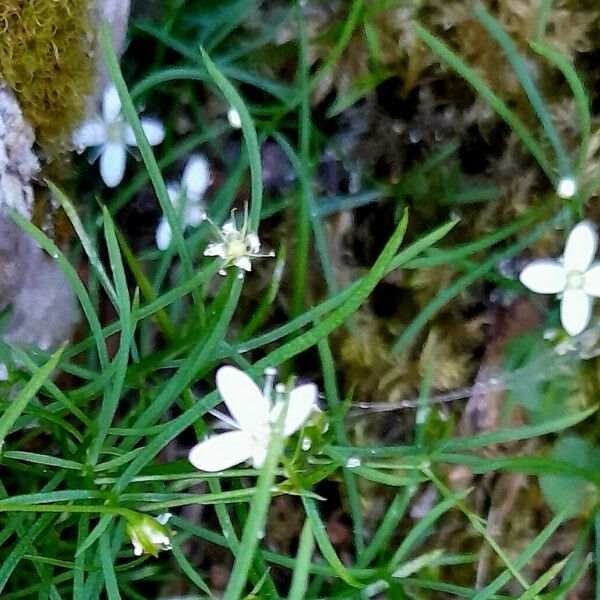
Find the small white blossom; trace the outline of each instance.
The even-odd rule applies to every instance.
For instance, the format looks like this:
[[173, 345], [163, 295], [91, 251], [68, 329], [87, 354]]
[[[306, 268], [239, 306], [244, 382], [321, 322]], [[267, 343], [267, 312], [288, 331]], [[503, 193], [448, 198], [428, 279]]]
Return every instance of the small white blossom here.
[[[280, 413], [284, 402], [280, 399], [281, 390], [276, 389], [275, 394], [276, 401], [272, 403], [272, 379], [267, 376], [267, 384], [263, 392], [250, 377], [242, 371], [232, 366], [226, 366], [219, 369], [216, 375], [216, 382], [219, 392], [233, 419], [222, 416], [223, 422], [233, 426], [235, 430], [211, 436], [191, 449], [189, 459], [193, 466], [200, 470], [213, 472], [223, 470], [250, 459], [255, 468], [260, 468], [264, 462], [271, 436], [271, 430]], [[313, 384], [305, 384], [292, 389], [289, 395], [288, 405], [283, 426], [283, 436], [288, 437], [301, 428], [313, 411], [317, 411], [317, 387]]]
[[[102, 115], [97, 115], [78, 127], [73, 134], [73, 142], [77, 150], [81, 152], [88, 147], [100, 147], [100, 172], [103, 180], [108, 187], [116, 187], [122, 180], [125, 172], [126, 154], [127, 146], [136, 146], [136, 140], [132, 129], [125, 121], [121, 112], [121, 102], [116, 89], [113, 85], [109, 85], [104, 91], [102, 99]], [[150, 118], [141, 118], [141, 125], [150, 145], [154, 146], [161, 143], [165, 136], [164, 127], [160, 121]]]
[[557, 194], [560, 198], [564, 199], [568, 199], [573, 197], [577, 192], [578, 187], [577, 182], [573, 177], [562, 177], [558, 183], [557, 188]]
[[[189, 226], [196, 227], [208, 217], [202, 201], [205, 193], [212, 182], [208, 160], [203, 155], [193, 155], [186, 165], [180, 184], [167, 184], [167, 191], [170, 199], [179, 217], [182, 230]], [[157, 247], [161, 250], [167, 249], [172, 239], [172, 230], [164, 214], [157, 227], [156, 236]]]
[[596, 227], [589, 221], [583, 221], [574, 227], [567, 239], [563, 256], [558, 259], [543, 259], [534, 261], [525, 267], [520, 276], [521, 282], [534, 292], [546, 294], [561, 294], [560, 316], [562, 324], [567, 333], [572, 336], [578, 335], [586, 328], [591, 316], [593, 297], [600, 297], [600, 264], [592, 264], [596, 252], [598, 241]]
[[170, 550], [172, 547], [170, 541], [171, 532], [167, 529], [166, 524], [172, 516], [170, 513], [164, 513], [155, 518], [144, 514], [138, 514], [128, 517], [127, 527], [127, 531], [134, 549], [134, 556], [140, 556], [143, 554], [149, 554], [156, 557], [160, 550]]
[[211, 243], [207, 246], [204, 252], [204, 256], [216, 256], [225, 260], [223, 267], [218, 273], [225, 276], [227, 267], [233, 265], [249, 272], [251, 269], [251, 259], [265, 257], [275, 257], [273, 252], [265, 254], [260, 254], [260, 242], [258, 236], [254, 233], [247, 231], [248, 225], [248, 220], [246, 215], [241, 229], [238, 229], [232, 214], [231, 220], [227, 221], [218, 232], [220, 238], [219, 242]]
[[234, 107], [230, 107], [227, 113], [227, 118], [229, 123], [232, 128], [237, 129], [241, 129], [241, 120], [240, 116], [238, 112]]

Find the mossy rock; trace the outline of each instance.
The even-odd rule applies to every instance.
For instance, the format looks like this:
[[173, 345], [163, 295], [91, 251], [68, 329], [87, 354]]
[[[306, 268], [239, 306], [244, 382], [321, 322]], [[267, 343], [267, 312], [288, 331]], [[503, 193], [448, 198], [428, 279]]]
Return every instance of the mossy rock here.
[[92, 91], [95, 76], [94, 49], [96, 39], [92, 0], [9, 0], [0, 4], [0, 29], [2, 36], [0, 47], [0, 77], [15, 93], [26, 119], [34, 129], [37, 141], [46, 160], [51, 161], [69, 148], [70, 134], [73, 127], [83, 119], [86, 99]]

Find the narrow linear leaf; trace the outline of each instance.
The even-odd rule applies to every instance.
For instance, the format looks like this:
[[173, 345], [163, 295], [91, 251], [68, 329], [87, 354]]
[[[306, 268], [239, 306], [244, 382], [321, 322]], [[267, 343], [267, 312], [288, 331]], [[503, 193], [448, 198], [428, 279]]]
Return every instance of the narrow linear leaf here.
[[569, 175], [572, 171], [569, 159], [545, 104], [535, 84], [523, 59], [520, 55], [513, 41], [501, 25], [479, 2], [475, 7], [475, 13], [479, 21], [496, 41], [500, 44], [506, 55], [536, 114], [553, 148], [556, 155], [561, 176]]
[[173, 557], [177, 562], [185, 575], [190, 579], [190, 581], [200, 589], [210, 598], [214, 597], [209, 587], [195, 570], [179, 546], [174, 544], [172, 548], [172, 553]]
[[115, 284], [115, 304], [121, 325], [121, 332], [119, 346], [113, 362], [115, 366], [115, 372], [104, 392], [104, 396], [97, 419], [97, 429], [92, 443], [88, 452], [88, 460], [90, 465], [95, 466], [100, 458], [101, 450], [121, 398], [129, 359], [129, 354], [134, 333], [133, 328], [129, 291], [113, 223], [108, 211], [104, 206], [103, 210], [104, 224], [104, 231], [112, 274]]
[[435, 549], [419, 556], [405, 563], [395, 570], [392, 576], [399, 578], [405, 578], [410, 576], [422, 569], [432, 564], [436, 564], [438, 560], [443, 554], [443, 550], [439, 549]]
[[0, 417], [0, 453], [4, 445], [4, 441], [18, 417], [19, 417], [36, 393], [44, 384], [58, 364], [63, 350], [61, 347], [57, 352], [52, 355], [49, 361], [33, 372], [32, 377], [23, 388], [10, 403], [8, 407]]
[[257, 231], [260, 220], [262, 200], [262, 168], [257, 135], [252, 119], [246, 106], [238, 92], [217, 67], [203, 48], [201, 46], [200, 51], [208, 73], [211, 78], [225, 97], [228, 102], [239, 114], [241, 126], [249, 157], [251, 178], [251, 196], [250, 223], [253, 230]]
[[382, 277], [386, 274], [388, 266], [396, 253], [405, 233], [408, 220], [407, 212], [405, 212], [396, 229], [371, 269], [353, 288], [351, 295], [335, 310], [309, 331], [282, 346], [254, 364], [254, 371], [258, 372], [269, 366], [277, 366], [316, 344], [322, 339], [343, 324], [347, 318], [359, 308], [375, 287]]
[[429, 48], [444, 60], [447, 64], [470, 84], [476, 91], [509, 126], [518, 136], [537, 161], [540, 166], [551, 182], [555, 177], [553, 168], [540, 145], [525, 125], [519, 118], [490, 88], [480, 75], [470, 67], [447, 45], [420, 25], [416, 23], [415, 27], [417, 35]]
[[57, 186], [53, 182], [46, 180], [47, 185], [69, 219], [85, 253], [91, 265], [96, 272], [100, 281], [114, 305], [116, 301], [116, 293], [113, 285], [104, 267], [96, 250], [96, 246], [90, 238], [86, 231], [74, 205], [65, 193]]
[[310, 522], [306, 520], [301, 532], [298, 550], [296, 557], [296, 563], [288, 596], [288, 600], [304, 600], [307, 588], [310, 573], [309, 569], [312, 561], [312, 555], [314, 547], [314, 538]]
[[110, 546], [110, 541], [107, 531], [100, 537], [99, 549], [102, 568], [102, 574], [104, 579], [108, 600], [121, 600], [121, 597], [113, 564], [114, 562]]
[[389, 566], [390, 570], [395, 571], [402, 560], [425, 535], [439, 518], [453, 508], [470, 494], [471, 490], [467, 489], [455, 495], [440, 502], [427, 513], [427, 515], [417, 522], [413, 528], [405, 535], [403, 540], [390, 561]]
[[560, 53], [540, 42], [531, 41], [529, 46], [537, 53], [545, 58], [562, 72], [573, 94], [577, 112], [581, 138], [577, 167], [578, 173], [581, 173], [587, 157], [589, 142], [591, 133], [591, 117], [589, 97], [582, 82], [570, 61]]
[[[527, 547], [513, 562], [513, 567], [519, 570], [526, 566], [548, 541], [552, 535], [565, 520], [567, 516], [566, 510], [555, 516]], [[495, 593], [504, 587], [513, 577], [510, 570], [506, 569], [486, 586], [473, 596], [473, 600], [488, 600], [493, 597]]]
[[569, 557], [567, 557], [547, 570], [544, 574], [533, 583], [530, 588], [519, 597], [518, 600], [533, 600], [543, 589], [547, 587], [552, 580], [561, 572]]
[[527, 439], [541, 436], [549, 433], [553, 433], [567, 429], [585, 420], [597, 411], [597, 407], [593, 407], [584, 411], [544, 422], [539, 424], [525, 426], [499, 430], [479, 435], [469, 438], [454, 439], [444, 443], [439, 447], [446, 452], [470, 450], [500, 443], [505, 443], [511, 441]]
[[315, 501], [309, 498], [303, 498], [303, 503], [306, 514], [311, 526], [312, 532], [322, 554], [325, 559], [338, 577], [353, 587], [362, 587], [362, 584], [355, 579], [342, 563], [334, 549], [330, 541], [324, 524], [319, 515]]
[[188, 252], [174, 207], [169, 198], [164, 180], [157, 162], [143, 129], [138, 115], [120, 69], [119, 64], [112, 45], [110, 28], [106, 21], [102, 28], [100, 38], [107, 69], [121, 100], [123, 115], [132, 129], [143, 161], [163, 212], [167, 219], [171, 228], [174, 244], [181, 259], [184, 270], [188, 277], [193, 276], [193, 266]]

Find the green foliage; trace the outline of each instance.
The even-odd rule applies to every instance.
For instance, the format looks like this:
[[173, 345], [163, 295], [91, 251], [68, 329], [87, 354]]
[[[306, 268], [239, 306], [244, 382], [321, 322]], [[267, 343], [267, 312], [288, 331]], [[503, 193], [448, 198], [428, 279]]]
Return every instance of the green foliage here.
[[[526, 205], [517, 217], [480, 227], [464, 223], [482, 207], [503, 200], [505, 189], [489, 181], [465, 184], [455, 141], [449, 141], [394, 179], [371, 180], [362, 192], [327, 196], [315, 185], [320, 158], [327, 144], [312, 112], [311, 97], [332, 74], [359, 33], [364, 33], [374, 75], [360, 78], [327, 109], [341, 115], [354, 99], [367, 95], [395, 68], [384, 56], [379, 14], [394, 3], [352, 1], [343, 19], [326, 31], [332, 50], [314, 69], [308, 60], [313, 42], [303, 3], [287, 6], [264, 24], [256, 19], [256, 2], [164, 2], [160, 24], [140, 18], [132, 24], [132, 60], [124, 60], [122, 74], [105, 29], [101, 36], [107, 64], [143, 159], [129, 183], [92, 203], [89, 182], [77, 204], [53, 184], [49, 185], [78, 237], [73, 249], [63, 251], [43, 231], [13, 212], [11, 216], [60, 266], [77, 294], [85, 320], [79, 339], [55, 353], [11, 348], [10, 391], [0, 405], [3, 477], [0, 486], [0, 597], [5, 598], [136, 599], [177, 594], [206, 597], [216, 592], [209, 567], [219, 563], [231, 565], [223, 598], [443, 598], [566, 597], [589, 573], [589, 535], [600, 546], [598, 447], [568, 430], [588, 428], [597, 407], [576, 402], [581, 356], [559, 357], [538, 331], [502, 347], [504, 363], [497, 379], [506, 385], [508, 400], [495, 428], [460, 437], [461, 409], [429, 398], [470, 378], [463, 344], [473, 326], [459, 301], [476, 294], [484, 282], [514, 294], [520, 288], [496, 269], [567, 221], [570, 213], [552, 199]], [[211, 412], [222, 401], [214, 387], [214, 370], [224, 362], [236, 364], [259, 382], [268, 366], [319, 383], [322, 409], [295, 438], [285, 440], [276, 426], [263, 467], [202, 474], [184, 459], [190, 447], [211, 432]], [[217, 274], [221, 262], [202, 256], [210, 228], [202, 226], [184, 237], [167, 193], [165, 177], [178, 161], [200, 147], [218, 164], [218, 190], [209, 203], [210, 218], [220, 223], [241, 198], [249, 199], [252, 228], [278, 246], [279, 261], [259, 263], [247, 278], [232, 268], [224, 279]], [[480, 8], [475, 14], [505, 52], [540, 124], [531, 125], [440, 37], [417, 25], [416, 34], [489, 102], [553, 182], [572, 167], [583, 173], [583, 150], [573, 165], [522, 55], [495, 18]], [[342, 271], [340, 257], [330, 252], [331, 226], [358, 207], [376, 210], [390, 207], [388, 227], [372, 257], [358, 268]], [[149, 182], [174, 232], [174, 245], [165, 253], [136, 249], [114, 216]], [[488, 484], [515, 473], [522, 478], [510, 525], [529, 519], [525, 543], [512, 545], [486, 510]], [[291, 164], [297, 180], [280, 199], [262, 189], [261, 143], [274, 139]], [[387, 412], [385, 378], [403, 380], [393, 392], [402, 406], [404, 390], [418, 389], [418, 398], [376, 431], [369, 408], [348, 412], [365, 387]], [[591, 137], [585, 90], [571, 65], [539, 41], [531, 47], [564, 74], [576, 99], [582, 144], [587, 147]], [[135, 102], [160, 104], [166, 112], [167, 140], [155, 156], [140, 127]], [[150, 554], [158, 553], [150, 537], [159, 513], [170, 510], [173, 550], [134, 558], [129, 538], [137, 525]], [[400, 320], [374, 318], [368, 307], [378, 286], [402, 278]], [[278, 79], [260, 60], [273, 53], [277, 33], [292, 35], [276, 54], [296, 67], [297, 78]], [[582, 529], [568, 556], [548, 555], [557, 531], [573, 526], [572, 516], [581, 516]], [[242, 120], [240, 153], [231, 159], [224, 113], [234, 106]], [[283, 495], [292, 499], [285, 512], [288, 546], [278, 542], [272, 513]], [[490, 554], [488, 578], [475, 585], [483, 547]], [[338, 513], [349, 519], [346, 538], [336, 530]], [[155, 54], [135, 57], [141, 39]], [[522, 408], [527, 417], [516, 427], [509, 417]], [[87, 269], [85, 285], [79, 274], [82, 263]]]
[[[540, 478], [541, 488], [548, 503], [556, 513], [562, 512], [572, 516], [592, 514], [598, 503], [599, 488], [590, 481], [571, 476], [545, 475]], [[555, 445], [551, 454], [552, 458], [570, 465], [576, 469], [591, 472], [595, 472], [600, 461], [600, 448], [596, 447], [585, 439], [572, 436], [567, 436], [560, 439]]]

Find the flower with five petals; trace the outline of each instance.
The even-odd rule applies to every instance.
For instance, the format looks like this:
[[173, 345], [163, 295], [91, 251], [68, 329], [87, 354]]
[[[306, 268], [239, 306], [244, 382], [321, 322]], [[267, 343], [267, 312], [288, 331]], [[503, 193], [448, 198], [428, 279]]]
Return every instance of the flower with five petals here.
[[258, 236], [254, 233], [248, 231], [248, 218], [246, 213], [241, 229], [238, 229], [232, 212], [232, 218], [224, 224], [218, 232], [220, 241], [208, 244], [204, 252], [204, 256], [216, 256], [222, 258], [225, 262], [219, 272], [220, 275], [226, 275], [225, 269], [231, 265], [236, 266], [248, 272], [251, 270], [251, 259], [276, 256], [273, 252], [265, 254], [260, 253], [260, 249], [261, 245]]
[[558, 259], [543, 259], [534, 261], [525, 267], [520, 276], [521, 282], [532, 291], [545, 294], [561, 294], [560, 316], [563, 327], [570, 336], [578, 335], [586, 328], [591, 316], [593, 297], [600, 297], [600, 264], [592, 264], [597, 249], [598, 239], [596, 228], [590, 221], [583, 221], [576, 225], [568, 236], [563, 256]]
[[[275, 392], [275, 402], [271, 403], [272, 389], [272, 378], [267, 377], [267, 384], [263, 392], [245, 372], [231, 366], [224, 366], [217, 371], [216, 380], [218, 390], [233, 419], [222, 416], [222, 420], [236, 430], [214, 435], [194, 446], [189, 453], [189, 459], [193, 466], [200, 470], [212, 472], [223, 470], [250, 459], [255, 468], [260, 468], [265, 460], [271, 436], [272, 426], [277, 420], [284, 404], [276, 385]], [[306, 384], [293, 388], [290, 392], [283, 427], [283, 436], [288, 437], [301, 428], [313, 411], [317, 411], [317, 387], [313, 384]]]
[[[189, 160], [184, 169], [181, 184], [167, 184], [167, 193], [178, 215], [182, 228], [198, 226], [207, 216], [202, 200], [205, 193], [212, 181], [208, 162], [203, 155], [193, 155]], [[161, 250], [165, 250], [171, 242], [172, 232], [168, 221], [164, 215], [160, 221], [156, 233], [156, 245]]]
[[[125, 121], [121, 112], [121, 102], [116, 89], [113, 85], [109, 85], [105, 90], [102, 97], [102, 115], [97, 115], [80, 125], [74, 132], [72, 138], [76, 149], [81, 152], [88, 147], [99, 147], [100, 161], [100, 172], [103, 180], [108, 187], [116, 187], [122, 180], [125, 172], [126, 154], [127, 146], [137, 146], [136, 140], [132, 129]], [[154, 146], [162, 142], [165, 135], [164, 127], [158, 120], [149, 118], [141, 118], [141, 125], [150, 145]]]

